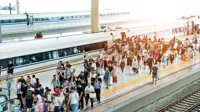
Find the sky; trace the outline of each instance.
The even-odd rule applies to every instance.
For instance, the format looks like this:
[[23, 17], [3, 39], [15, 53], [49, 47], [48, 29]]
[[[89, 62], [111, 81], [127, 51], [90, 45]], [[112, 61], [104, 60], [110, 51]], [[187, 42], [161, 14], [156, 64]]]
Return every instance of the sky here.
[[[198, 5], [200, 4], [200, 0], [99, 0], [100, 2], [100, 9], [102, 10], [107, 9], [120, 10], [124, 10], [132, 12], [134, 16], [143, 17], [165, 17], [179, 15], [183, 15], [196, 14], [196, 13], [200, 14], [200, 9]], [[20, 9], [22, 13], [28, 11], [26, 12], [33, 13], [54, 12], [78, 11], [89, 10], [90, 10], [91, 6], [90, 4], [91, 0], [20, 0], [21, 9]], [[0, 5], [7, 4], [10, 2], [14, 4], [16, 0], [0, 0]]]

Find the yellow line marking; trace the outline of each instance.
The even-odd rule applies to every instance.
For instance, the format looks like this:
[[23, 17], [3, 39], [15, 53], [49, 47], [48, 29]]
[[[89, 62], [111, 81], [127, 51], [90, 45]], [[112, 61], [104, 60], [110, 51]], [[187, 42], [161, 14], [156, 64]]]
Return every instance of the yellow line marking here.
[[[101, 96], [105, 96], [112, 93], [116, 91], [132, 85], [144, 80], [146, 80], [152, 77], [151, 76], [151, 75], [148, 74], [148, 75], [143, 76], [128, 82], [115, 87], [108, 90], [102, 92], [101, 95]], [[187, 61], [181, 62], [177, 64], [170, 66], [159, 71], [158, 73], [163, 73], [167, 71], [171, 70], [177, 67], [182, 66], [189, 63], [190, 62], [195, 60], [200, 59], [200, 56], [198, 56], [194, 58]]]

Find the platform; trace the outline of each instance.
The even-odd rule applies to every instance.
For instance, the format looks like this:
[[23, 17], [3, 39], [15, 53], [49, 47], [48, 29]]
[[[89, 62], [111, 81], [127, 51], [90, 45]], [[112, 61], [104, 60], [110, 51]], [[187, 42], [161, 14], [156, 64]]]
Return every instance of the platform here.
[[[90, 24], [90, 19], [86, 19], [84, 20], [76, 20], [68, 21], [52, 22], [48, 22], [35, 24], [27, 26], [26, 24], [13, 25], [3, 26], [2, 27], [2, 35], [15, 34], [22, 33], [26, 33], [39, 31], [54, 30], [56, 29], [71, 28], [83, 26], [89, 26]], [[117, 17], [107, 17], [101, 18], [101, 24], [105, 24], [112, 23], [120, 22], [131, 21], [130, 17], [128, 16], [121, 16]]]
[[[102, 85], [102, 91], [101, 96], [102, 102], [121, 94], [131, 89], [139, 87], [150, 82], [151, 82], [151, 75], [147, 74], [149, 73], [149, 70], [143, 71], [145, 70], [139, 69], [139, 74], [137, 75], [133, 75], [130, 67], [126, 67], [125, 70], [125, 71], [122, 75], [120, 71], [119, 70], [117, 74], [119, 82], [117, 83], [115, 83], [107, 90], [106, 91], [105, 84]], [[159, 69], [159, 78], [165, 77], [166, 76], [174, 72], [187, 67], [193, 64], [198, 63], [194, 68], [186, 69], [185, 68], [184, 73], [190, 72], [194, 70], [194, 69], [198, 69], [200, 68], [199, 64], [200, 60], [200, 55], [198, 54], [199, 55], [189, 61], [181, 62], [179, 58], [177, 58], [175, 59], [175, 63], [172, 65], [167, 66], [169, 67], [163, 68], [162, 65]], [[51, 69], [53, 70], [49, 70], [35, 74], [37, 79], [38, 77], [39, 79], [44, 88], [45, 87], [47, 86], [52, 88], [52, 86], [50, 84], [53, 76], [56, 72], [55, 69]], [[12, 88], [11, 98], [15, 98], [16, 96], [16, 86], [15, 88], [17, 78], [15, 78], [11, 88]], [[80, 64], [73, 66], [72, 69], [75, 68], [77, 71], [77, 75], [84, 69], [82, 64]], [[102, 104], [97, 104], [92, 111], [98, 110], [98, 112], [100, 112], [101, 109], [105, 109], [104, 106], [105, 106], [103, 102]], [[3, 81], [1, 83], [0, 81], [1, 87], [6, 87], [6, 83], [7, 82]], [[0, 93], [3, 94], [7, 94], [6, 90]], [[187, 37], [179, 37], [179, 38], [183, 39]], [[101, 108], [97, 105], [103, 105]], [[108, 107], [109, 107], [112, 105], [110, 104]], [[104, 75], [100, 76], [103, 77], [103, 76]], [[173, 77], [176, 78], [176, 76]]]
[[[185, 21], [183, 20], [166, 21], [164, 20], [160, 21], [150, 20], [137, 20], [133, 21], [123, 22], [114, 23], [110, 23], [104, 26], [110, 27], [110, 28], [115, 30], [116, 28], [120, 26], [122, 28], [115, 31], [124, 30], [131, 30], [135, 32], [133, 33], [140, 33], [140, 35], [142, 30], [143, 32], [141, 33], [147, 33], [146, 31], [150, 32], [148, 33], [153, 33], [150, 31], [158, 31], [167, 30], [171, 28], [178, 27], [178, 26], [183, 27]], [[85, 31], [86, 32], [89, 32], [90, 30], [90, 26], [84, 26], [80, 27], [72, 28], [60, 29], [44, 31], [43, 33], [44, 37], [42, 38], [53, 38], [66, 36], [83, 35]], [[34, 40], [35, 31], [31, 33], [14, 34], [4, 35], [3, 38], [3, 42], [13, 42], [30, 40]]]

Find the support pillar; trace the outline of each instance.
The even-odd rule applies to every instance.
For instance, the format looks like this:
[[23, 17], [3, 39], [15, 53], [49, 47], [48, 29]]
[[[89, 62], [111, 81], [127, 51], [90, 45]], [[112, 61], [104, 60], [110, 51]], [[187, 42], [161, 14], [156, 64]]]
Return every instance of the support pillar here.
[[98, 33], [100, 30], [99, 15], [99, 0], [91, 0], [91, 32], [94, 33]]
[[0, 43], [2, 43], [2, 37], [1, 26], [0, 27]]
[[20, 0], [16, 0], [16, 8], [17, 14], [20, 14]]

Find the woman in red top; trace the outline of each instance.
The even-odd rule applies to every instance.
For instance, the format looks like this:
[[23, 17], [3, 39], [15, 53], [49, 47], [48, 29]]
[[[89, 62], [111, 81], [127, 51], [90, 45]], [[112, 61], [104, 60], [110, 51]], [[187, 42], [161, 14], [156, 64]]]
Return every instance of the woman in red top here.
[[61, 91], [59, 87], [56, 87], [54, 91], [55, 94], [60, 95]]

